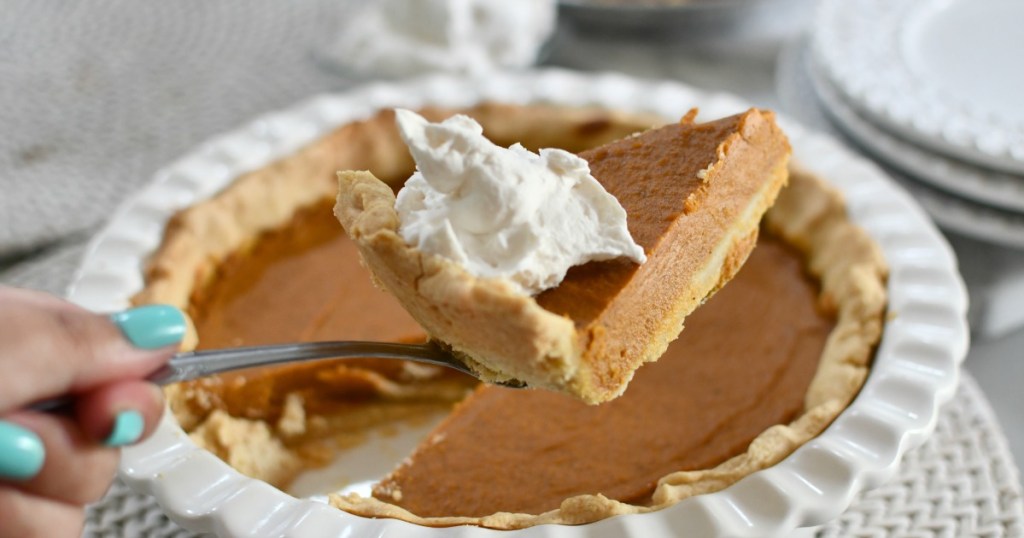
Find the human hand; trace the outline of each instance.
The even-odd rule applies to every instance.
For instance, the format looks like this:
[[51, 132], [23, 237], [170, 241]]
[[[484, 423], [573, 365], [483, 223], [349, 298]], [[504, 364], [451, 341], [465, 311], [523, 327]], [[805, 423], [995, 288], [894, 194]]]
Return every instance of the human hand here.
[[[99, 315], [43, 293], [0, 286], [0, 500], [0, 536], [78, 536], [82, 530], [85, 504], [98, 500], [109, 487], [115, 473], [120, 447], [143, 440], [156, 426], [164, 409], [161, 391], [143, 379], [167, 361], [175, 351], [186, 331], [186, 317], [176, 308], [160, 305], [145, 306], [110, 316]], [[73, 413], [61, 416], [26, 409], [32, 402], [61, 395], [72, 395], [76, 399]]]

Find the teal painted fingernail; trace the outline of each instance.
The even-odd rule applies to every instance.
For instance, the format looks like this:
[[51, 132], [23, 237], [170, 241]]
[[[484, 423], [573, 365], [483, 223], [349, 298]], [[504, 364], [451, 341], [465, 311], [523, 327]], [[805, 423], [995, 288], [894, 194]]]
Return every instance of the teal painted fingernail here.
[[42, 468], [45, 458], [45, 448], [40, 438], [36, 433], [7, 421], [0, 421], [0, 478], [15, 480], [27, 480], [37, 475]]
[[120, 412], [116, 415], [113, 428], [110, 434], [104, 442], [105, 446], [118, 447], [131, 444], [139, 440], [144, 430], [144, 420], [142, 416], [138, 411], [130, 410], [126, 410]]
[[179, 343], [185, 336], [187, 324], [184, 314], [177, 308], [167, 305], [147, 305], [116, 313], [111, 316], [112, 321], [117, 324], [128, 340], [137, 347], [147, 349], [155, 349]]

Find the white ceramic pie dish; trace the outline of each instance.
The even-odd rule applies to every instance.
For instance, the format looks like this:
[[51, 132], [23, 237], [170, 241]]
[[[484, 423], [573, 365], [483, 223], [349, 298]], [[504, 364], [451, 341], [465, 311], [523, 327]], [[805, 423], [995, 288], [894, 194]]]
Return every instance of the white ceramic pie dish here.
[[[830, 139], [783, 120], [797, 159], [844, 192], [851, 217], [878, 241], [890, 266], [890, 313], [871, 374], [856, 401], [824, 432], [774, 467], [753, 474], [720, 492], [690, 498], [656, 513], [616, 517], [583, 526], [543, 525], [516, 531], [496, 531], [477, 527], [427, 528], [400, 521], [357, 517], [317, 502], [295, 498], [265, 483], [244, 476], [192, 443], [169, 414], [149, 441], [124, 450], [120, 476], [136, 489], [154, 496], [172, 520], [189, 529], [226, 536], [492, 536], [508, 533], [518, 537], [625, 536], [771, 536], [826, 522], [844, 511], [856, 493], [892, 477], [903, 453], [921, 443], [933, 430], [940, 405], [953, 395], [968, 342], [966, 293], [950, 248], [914, 201], [875, 167]], [[414, 108], [426, 105], [467, 106], [485, 100], [516, 103], [547, 102], [569, 105], [598, 105], [621, 110], [655, 112], [673, 119], [692, 106], [700, 107], [702, 120], [739, 112], [749, 105], [727, 95], [702, 93], [675, 82], [637, 80], [615, 74], [579, 74], [556, 69], [471, 79], [433, 76], [400, 83], [376, 84], [340, 94], [316, 97], [285, 111], [261, 117], [245, 127], [205, 143], [189, 155], [158, 172], [150, 185], [122, 206], [92, 242], [69, 291], [70, 300], [99, 312], [122, 309], [142, 286], [141, 263], [159, 244], [166, 221], [174, 212], [218, 191], [239, 175], [291, 152], [340, 124], [370, 116], [379, 109], [396, 106]]]

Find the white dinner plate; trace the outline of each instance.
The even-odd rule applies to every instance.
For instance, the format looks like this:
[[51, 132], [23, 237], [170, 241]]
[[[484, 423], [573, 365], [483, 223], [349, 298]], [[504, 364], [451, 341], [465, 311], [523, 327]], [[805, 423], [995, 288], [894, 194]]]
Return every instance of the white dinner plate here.
[[814, 54], [828, 76], [857, 109], [876, 122], [921, 145], [971, 161], [981, 166], [1024, 175], [1024, 31], [1020, 30], [1024, 15], [1024, 1], [1012, 0], [822, 0], [814, 26], [812, 44]]
[[[978, 170], [974, 167], [923, 150], [889, 134], [858, 115], [823, 75], [818, 73], [813, 58], [803, 65], [808, 82], [814, 91], [821, 109], [840, 131], [854, 143], [897, 169], [890, 172], [914, 197], [941, 227], [983, 241], [1024, 249], [1024, 178]], [[988, 205], [978, 203], [950, 194], [950, 192], [984, 202]], [[920, 181], [928, 182], [948, 192], [922, 185]], [[1010, 211], [991, 206], [998, 206], [1011, 209]]]
[[[829, 138], [783, 120], [797, 159], [843, 192], [851, 218], [877, 241], [890, 267], [888, 286], [890, 311], [868, 380], [852, 404], [823, 432], [776, 465], [750, 475], [721, 491], [692, 497], [655, 513], [620, 516], [580, 526], [542, 525], [516, 531], [498, 531], [469, 526], [435, 529], [396, 520], [361, 518], [312, 500], [293, 497], [266, 483], [242, 475], [208, 451], [197, 448], [168, 412], [151, 439], [123, 451], [120, 473], [127, 484], [154, 497], [172, 520], [190, 530], [235, 537], [369, 536], [531, 538], [714, 536], [785, 536], [798, 527], [819, 525], [843, 513], [856, 494], [893, 476], [904, 452], [922, 443], [934, 428], [941, 404], [953, 396], [968, 342], [966, 293], [951, 250], [920, 207], [876, 167]], [[238, 176], [291, 153], [333, 129], [391, 107], [464, 107], [485, 101], [599, 106], [633, 112], [653, 112], [673, 121], [695, 105], [705, 120], [741, 112], [749, 105], [729, 95], [703, 93], [677, 82], [638, 80], [617, 74], [583, 74], [560, 70], [542, 70], [469, 79], [440, 75], [400, 82], [375, 84], [338, 94], [320, 96], [205, 143], [179, 161], [158, 172], [152, 184], [122, 206], [90, 246], [68, 294], [72, 301], [99, 312], [123, 309], [143, 284], [142, 267], [147, 256], [159, 245], [167, 220], [177, 211], [217, 192]]]
[[1024, 176], [999, 172], [983, 168], [924, 149], [890, 133], [859, 115], [821, 71], [821, 67], [811, 58], [806, 69], [815, 91], [829, 117], [850, 137], [870, 153], [890, 165], [913, 177], [954, 194], [988, 205], [1024, 214]]

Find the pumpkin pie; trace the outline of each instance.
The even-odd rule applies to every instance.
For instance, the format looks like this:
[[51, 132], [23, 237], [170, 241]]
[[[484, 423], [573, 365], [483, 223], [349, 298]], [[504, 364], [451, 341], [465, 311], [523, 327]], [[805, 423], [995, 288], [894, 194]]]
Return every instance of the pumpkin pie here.
[[448, 346], [484, 379], [495, 382], [524, 381], [528, 386], [562, 391], [594, 404], [619, 397], [641, 364], [657, 360], [682, 330], [684, 318], [735, 275], [756, 243], [759, 222], [788, 176], [789, 145], [770, 112], [756, 110], [698, 125], [695, 109], [679, 122], [649, 130], [579, 153], [589, 164], [592, 174], [626, 209], [631, 236], [643, 247], [648, 259], [642, 266], [623, 259], [587, 263], [572, 269], [560, 284], [532, 299], [502, 279], [476, 277], [455, 261], [408, 245], [399, 233], [400, 221], [391, 187], [368, 172], [339, 172], [339, 194], [335, 212], [378, 282], [395, 296], [432, 337]]
[[[368, 428], [448, 413], [429, 437], [374, 488], [373, 496], [333, 495], [332, 506], [370, 517], [395, 517], [430, 526], [470, 524], [507, 529], [550, 523], [582, 524], [614, 515], [653, 511], [690, 496], [720, 490], [752, 472], [774, 464], [825, 428], [860, 389], [880, 334], [885, 307], [885, 268], [876, 245], [845, 216], [842, 200], [817, 177], [792, 169], [788, 183], [762, 221], [757, 245], [733, 280], [687, 318], [687, 327], [656, 362], [641, 366], [623, 396], [595, 407], [561, 393], [482, 386], [456, 372], [395, 361], [335, 360], [238, 372], [167, 387], [171, 410], [193, 439], [245, 473], [285, 488], [299, 471], [317, 467], [362, 439]], [[376, 289], [358, 256], [359, 245], [345, 234], [332, 215], [338, 170], [366, 170], [396, 189], [414, 168], [387, 112], [344, 126], [293, 154], [243, 176], [217, 195], [179, 213], [169, 224], [162, 244], [151, 258], [137, 302], [167, 302], [188, 309], [195, 320], [199, 346], [207, 348], [312, 339], [420, 340], [427, 334], [392, 295]], [[435, 121], [459, 112], [475, 117], [495, 143], [584, 151], [655, 126], [656, 119], [595, 109], [485, 104], [461, 110], [427, 109], [419, 112]]]

